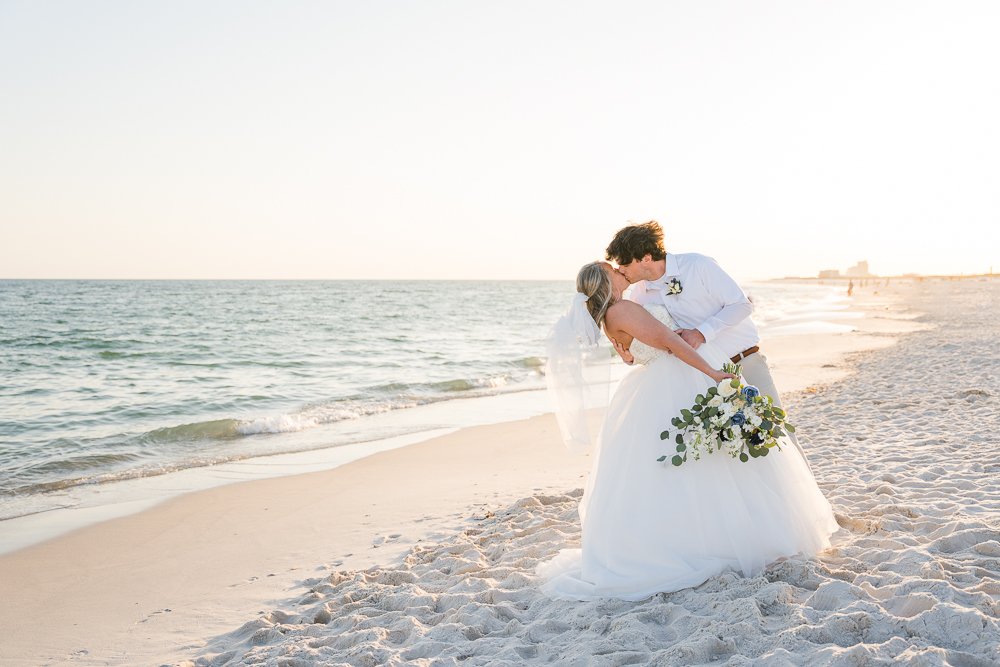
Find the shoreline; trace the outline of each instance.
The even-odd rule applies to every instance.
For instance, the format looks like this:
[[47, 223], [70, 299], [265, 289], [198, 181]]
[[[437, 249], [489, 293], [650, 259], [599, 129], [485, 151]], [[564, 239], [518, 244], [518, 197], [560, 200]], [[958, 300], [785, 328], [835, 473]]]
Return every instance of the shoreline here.
[[[395, 561], [415, 545], [458, 530], [473, 516], [535, 492], [558, 493], [581, 486], [590, 466], [590, 457], [571, 457], [562, 447], [553, 415], [545, 414], [528, 419], [466, 428], [428, 440], [371, 455], [328, 470], [232, 484], [175, 496], [137, 513], [88, 526], [0, 557], [0, 593], [9, 603], [0, 618], [15, 638], [4, 650], [11, 664], [33, 664], [71, 659], [82, 664], [120, 664], [178, 658], [202, 649], [206, 638], [232, 629], [260, 609], [288, 597], [321, 562], [354, 571]], [[850, 354], [892, 346], [898, 335], [924, 328], [900, 300], [858, 296], [850, 308], [866, 313], [852, 333], [766, 339], [762, 342], [785, 398], [842, 380], [853, 371]], [[817, 358], [817, 338], [828, 348]]]
[[547, 401], [544, 388], [485, 396], [453, 399], [388, 413], [383, 416], [408, 426], [407, 420], [419, 425], [416, 431], [340, 444], [315, 445], [325, 434], [307, 431], [267, 435], [263, 437], [301, 440], [305, 445], [282, 453], [254, 455], [210, 465], [187, 467], [172, 471], [98, 483], [81, 484], [53, 493], [53, 497], [63, 497], [65, 506], [49, 507], [0, 521], [0, 557], [86, 527], [148, 509], [178, 496], [231, 484], [332, 469], [386, 450], [417, 444], [460, 429], [478, 425], [485, 425], [543, 414], [547, 410], [539, 405], [539, 397]]

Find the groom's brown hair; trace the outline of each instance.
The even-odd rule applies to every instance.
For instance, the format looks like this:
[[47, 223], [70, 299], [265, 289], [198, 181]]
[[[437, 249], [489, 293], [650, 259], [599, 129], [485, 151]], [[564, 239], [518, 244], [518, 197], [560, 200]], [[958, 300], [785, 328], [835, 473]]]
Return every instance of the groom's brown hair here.
[[663, 230], [657, 221], [650, 221], [642, 224], [626, 226], [617, 232], [606, 250], [606, 258], [620, 265], [626, 265], [632, 262], [641, 260], [648, 253], [654, 261], [664, 259], [666, 253], [663, 242]]

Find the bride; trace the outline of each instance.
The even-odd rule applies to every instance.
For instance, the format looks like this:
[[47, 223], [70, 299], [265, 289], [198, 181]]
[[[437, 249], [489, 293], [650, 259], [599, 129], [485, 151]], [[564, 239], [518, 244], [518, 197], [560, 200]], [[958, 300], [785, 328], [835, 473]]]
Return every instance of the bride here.
[[[671, 419], [693, 404], [695, 396], [729, 376], [717, 369], [728, 359], [709, 342], [695, 350], [672, 331], [675, 327], [664, 305], [641, 306], [621, 298], [629, 281], [605, 262], [595, 262], [580, 269], [574, 306], [560, 324], [571, 326], [570, 337], [561, 337], [556, 355], [564, 354], [577, 337], [595, 343], [601, 326], [607, 336], [631, 353], [637, 367], [623, 379], [610, 402], [597, 440], [593, 465], [579, 508], [582, 528], [582, 548], [565, 550], [538, 568], [543, 591], [552, 597], [580, 600], [609, 597], [638, 601], [658, 592], [669, 592], [695, 586], [730, 568], [752, 577], [776, 560], [797, 554], [810, 556], [830, 546], [829, 536], [839, 529], [831, 507], [819, 489], [803, 457], [791, 445], [770, 451], [770, 455], [743, 463], [724, 453], [708, 454], [677, 467], [655, 461], [664, 454], [673, 454], [670, 441], [660, 440], [660, 432], [671, 428]], [[562, 408], [561, 423], [565, 437], [579, 439], [580, 429], [567, 428], [566, 421], [583, 414], [581, 409], [569, 418]]]

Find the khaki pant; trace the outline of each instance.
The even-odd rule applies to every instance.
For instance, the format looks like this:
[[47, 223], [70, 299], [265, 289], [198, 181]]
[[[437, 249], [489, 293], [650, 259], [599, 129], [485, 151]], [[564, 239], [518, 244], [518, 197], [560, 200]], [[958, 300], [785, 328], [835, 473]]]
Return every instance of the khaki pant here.
[[[766, 357], [758, 351], [740, 361], [743, 376], [748, 383], [757, 386], [762, 394], [771, 396], [775, 404], [782, 408], [779, 393], [767, 365]], [[795, 434], [789, 434], [789, 438], [800, 454], [812, 473], [811, 467], [802, 447], [799, 443]]]

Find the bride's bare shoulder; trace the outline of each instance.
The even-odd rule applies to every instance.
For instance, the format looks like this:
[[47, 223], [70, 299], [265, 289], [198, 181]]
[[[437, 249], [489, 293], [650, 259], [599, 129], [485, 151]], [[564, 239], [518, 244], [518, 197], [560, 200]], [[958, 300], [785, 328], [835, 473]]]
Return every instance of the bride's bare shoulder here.
[[624, 314], [638, 312], [645, 312], [644, 308], [638, 304], [632, 301], [622, 299], [612, 304], [608, 309], [608, 313], [614, 312]]
[[626, 321], [636, 317], [641, 313], [646, 313], [644, 308], [634, 302], [622, 299], [616, 302], [609, 307], [606, 316], [613, 321]]

